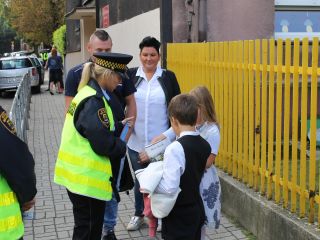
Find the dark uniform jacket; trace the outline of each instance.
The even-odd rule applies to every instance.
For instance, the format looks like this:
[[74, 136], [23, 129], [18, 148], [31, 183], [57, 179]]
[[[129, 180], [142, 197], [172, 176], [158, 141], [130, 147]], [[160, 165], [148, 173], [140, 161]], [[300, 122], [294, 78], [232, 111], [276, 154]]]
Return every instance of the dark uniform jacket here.
[[[105, 109], [103, 98], [105, 98], [99, 85], [95, 80], [89, 80], [88, 86], [92, 87], [96, 91], [96, 95], [87, 98], [82, 101], [77, 108], [74, 114], [74, 123], [77, 130], [82, 136], [88, 140], [93, 151], [97, 154], [106, 156], [110, 158], [120, 159], [125, 155], [126, 151], [126, 143], [119, 138], [114, 136], [114, 132], [109, 130], [109, 124], [105, 124], [104, 117], [99, 115], [99, 111], [101, 108]], [[115, 125], [119, 125], [119, 122], [115, 121]]]
[[[125, 97], [126, 97], [134, 93], [136, 90], [131, 80], [127, 79], [122, 79], [122, 85], [118, 85], [118, 86], [113, 93], [107, 92], [110, 97], [109, 104], [112, 110], [115, 122], [119, 122], [125, 118], [124, 109], [126, 105], [125, 102]], [[76, 95], [78, 86], [81, 79], [81, 75], [83, 70], [83, 63], [70, 69], [67, 75], [65, 86], [65, 95], [73, 97]], [[124, 163], [124, 167], [122, 172], [119, 192], [129, 190], [133, 188], [134, 184], [129, 165], [127, 159]], [[114, 179], [118, 178], [119, 169], [120, 165], [120, 159], [111, 158], [112, 166], [112, 170]], [[117, 124], [114, 134], [118, 137], [120, 136], [123, 127], [121, 124]], [[103, 93], [100, 91], [101, 95]]]
[[13, 124], [10, 120], [4, 109], [0, 105], [0, 154], [1, 152], [0, 161], [0, 175], [4, 177], [7, 181], [12, 190], [16, 193], [18, 200], [21, 205], [32, 200], [35, 196], [37, 192], [36, 185], [36, 178], [34, 170], [35, 163], [32, 155], [28, 149], [27, 144], [21, 140], [16, 136], [16, 132], [15, 128]]
[[[78, 107], [74, 117], [75, 127], [82, 136], [88, 139], [93, 150], [98, 154], [107, 156], [110, 158], [113, 176], [114, 185], [118, 176], [121, 158], [126, 154], [126, 143], [119, 138], [123, 125], [119, 119], [119, 115], [114, 115], [114, 109], [121, 109], [121, 105], [113, 94], [108, 92], [110, 99], [107, 101], [113, 112], [115, 124], [115, 132], [111, 132], [102, 122], [98, 115], [98, 111], [100, 108], [104, 108], [103, 95], [101, 88], [95, 80], [90, 80], [88, 85], [97, 91], [95, 96], [85, 99]], [[121, 178], [119, 191], [125, 191], [133, 188], [134, 183], [132, 177], [129, 166], [126, 160]]]

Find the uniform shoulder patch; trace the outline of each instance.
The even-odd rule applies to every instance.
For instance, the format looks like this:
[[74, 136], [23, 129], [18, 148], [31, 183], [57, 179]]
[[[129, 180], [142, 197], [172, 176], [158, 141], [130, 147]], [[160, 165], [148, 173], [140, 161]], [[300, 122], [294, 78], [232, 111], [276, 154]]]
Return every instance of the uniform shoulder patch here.
[[11, 133], [16, 135], [16, 129], [14, 125], [8, 116], [5, 111], [1, 111], [3, 112], [0, 112], [0, 124], [4, 126], [7, 130], [11, 132]]
[[110, 122], [107, 114], [105, 108], [100, 108], [98, 111], [98, 115], [99, 119], [103, 125], [107, 127], [109, 130], [110, 126]]

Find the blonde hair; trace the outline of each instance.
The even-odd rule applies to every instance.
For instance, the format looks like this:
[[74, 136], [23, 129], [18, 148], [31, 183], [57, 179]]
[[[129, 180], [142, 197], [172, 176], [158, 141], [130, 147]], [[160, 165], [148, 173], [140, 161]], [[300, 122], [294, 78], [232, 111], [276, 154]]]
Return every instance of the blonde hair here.
[[218, 122], [216, 114], [215, 109], [214, 103], [211, 95], [208, 89], [204, 86], [198, 86], [190, 91], [190, 94], [194, 96], [196, 98], [197, 102], [199, 105], [203, 121], [204, 120], [205, 121], [212, 122], [218, 125]]
[[97, 81], [98, 82], [105, 78], [110, 79], [108, 78], [113, 78], [117, 77], [117, 74], [113, 71], [109, 69], [102, 67], [92, 62], [87, 62], [89, 63], [85, 63], [83, 69], [82, 73], [81, 80], [78, 87], [78, 91], [82, 88], [87, 85], [90, 79], [93, 79]]

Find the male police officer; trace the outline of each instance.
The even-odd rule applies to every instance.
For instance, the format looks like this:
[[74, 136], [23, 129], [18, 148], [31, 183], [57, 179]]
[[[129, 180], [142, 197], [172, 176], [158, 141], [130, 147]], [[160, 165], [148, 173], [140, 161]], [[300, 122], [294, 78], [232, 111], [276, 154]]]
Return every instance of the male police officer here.
[[34, 161], [33, 157], [29, 151], [27, 145], [17, 137], [15, 127], [4, 110], [0, 105], [0, 151], [1, 155], [0, 160], [0, 239], [15, 240], [21, 238], [24, 233], [24, 228], [21, 211], [28, 211], [35, 203], [34, 198], [36, 194], [36, 180], [34, 170]]

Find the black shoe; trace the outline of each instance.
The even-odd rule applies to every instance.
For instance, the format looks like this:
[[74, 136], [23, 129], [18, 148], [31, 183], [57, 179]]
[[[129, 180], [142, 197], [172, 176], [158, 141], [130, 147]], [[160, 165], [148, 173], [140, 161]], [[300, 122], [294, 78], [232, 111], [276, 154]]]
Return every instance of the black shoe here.
[[46, 89], [45, 91], [50, 91], [50, 89]]
[[51, 95], [55, 95], [54, 94], [51, 90], [50, 93]]
[[117, 239], [113, 230], [109, 230], [106, 235], [103, 236], [102, 240], [117, 240]]

